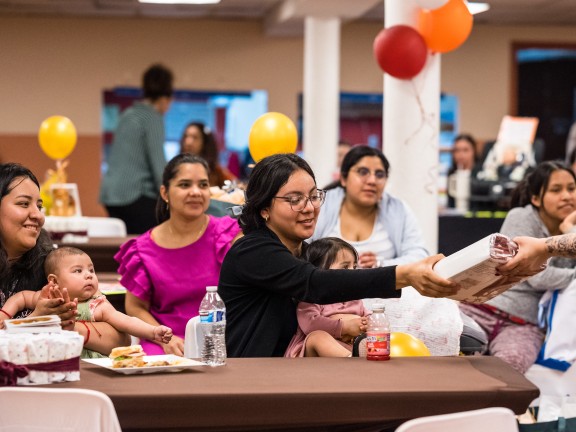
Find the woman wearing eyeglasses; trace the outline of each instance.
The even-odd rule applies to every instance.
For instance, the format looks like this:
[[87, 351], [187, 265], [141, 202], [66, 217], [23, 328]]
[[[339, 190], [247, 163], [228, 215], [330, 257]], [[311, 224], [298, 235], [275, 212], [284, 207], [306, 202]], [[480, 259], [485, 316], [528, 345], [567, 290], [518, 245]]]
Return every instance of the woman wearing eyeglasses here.
[[428, 256], [416, 218], [404, 202], [386, 193], [385, 188], [391, 165], [381, 151], [367, 146], [356, 146], [347, 153], [341, 165], [340, 183], [327, 191], [325, 203], [319, 218], [312, 240], [327, 237], [337, 237], [347, 241], [359, 252], [359, 267], [366, 268], [402, 264], [417, 261]]
[[322, 270], [300, 258], [306, 247], [304, 240], [312, 237], [325, 195], [317, 186], [313, 172], [304, 160], [293, 154], [279, 154], [265, 158], [256, 165], [251, 175], [246, 192], [246, 202], [239, 222], [245, 236], [233, 244], [222, 264], [219, 283], [219, 292], [226, 305], [227, 313], [226, 341], [229, 357], [260, 357], [283, 356], [297, 328], [296, 302], [327, 304], [372, 297], [385, 298], [400, 298], [400, 288], [411, 285], [423, 295], [433, 297], [444, 297], [455, 293], [457, 285], [434, 274], [432, 267], [443, 255], [438, 255], [410, 264], [363, 270]]
[[[385, 190], [390, 168], [389, 162], [380, 150], [365, 146], [356, 146], [347, 153], [341, 165], [340, 181], [327, 191], [325, 203], [319, 217], [313, 240], [329, 237], [338, 237], [350, 243], [359, 252], [359, 266], [364, 269], [416, 262], [428, 256], [416, 219], [409, 207], [401, 200], [390, 195]], [[385, 300], [387, 314], [394, 329], [403, 328], [425, 342], [434, 355], [458, 355], [462, 329], [459, 309], [452, 300], [424, 298], [412, 290], [405, 291], [401, 299]], [[376, 303], [381, 303], [383, 298], [363, 298], [366, 309], [371, 310]]]

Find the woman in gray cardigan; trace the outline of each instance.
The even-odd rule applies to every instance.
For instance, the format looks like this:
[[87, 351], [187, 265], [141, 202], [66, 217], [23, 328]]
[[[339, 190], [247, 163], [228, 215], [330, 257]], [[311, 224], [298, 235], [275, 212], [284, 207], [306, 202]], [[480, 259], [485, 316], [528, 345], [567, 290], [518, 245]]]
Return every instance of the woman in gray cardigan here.
[[[525, 281], [516, 285], [485, 304], [479, 305], [461, 304], [461, 310], [473, 318], [482, 326], [489, 336], [489, 354], [502, 358], [523, 374], [533, 364], [537, 357], [543, 340], [543, 333], [538, 327], [538, 308], [539, 300], [546, 291], [566, 288], [575, 278], [575, 260], [566, 258], [554, 258], [550, 261], [547, 269]], [[576, 209], [576, 177], [568, 167], [558, 162], [543, 162], [517, 186], [512, 195], [512, 210], [508, 213], [500, 232], [512, 238], [519, 236], [526, 236], [541, 238], [562, 234], [562, 229], [567, 230], [565, 221], [571, 220]]]

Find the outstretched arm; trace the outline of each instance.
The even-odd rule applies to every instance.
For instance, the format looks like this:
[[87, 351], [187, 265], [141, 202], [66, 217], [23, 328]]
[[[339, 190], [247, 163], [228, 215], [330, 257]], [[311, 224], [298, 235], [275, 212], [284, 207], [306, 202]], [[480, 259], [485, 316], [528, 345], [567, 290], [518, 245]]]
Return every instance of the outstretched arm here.
[[[125, 305], [127, 314], [137, 318], [155, 327], [160, 326], [160, 324], [149, 311], [149, 303], [142, 300], [127, 290], [126, 294]], [[180, 356], [184, 356], [184, 340], [177, 336], [173, 335], [168, 343], [160, 344], [166, 354], [174, 354]]]
[[435, 264], [445, 256], [441, 254], [438, 254], [413, 263], [398, 265], [396, 268], [396, 289], [410, 286], [414, 287], [421, 295], [429, 297], [445, 297], [456, 294], [458, 286], [457, 284], [441, 277], [432, 269]]
[[576, 233], [571, 233], [562, 235], [539, 239], [531, 237], [517, 237], [513, 239], [517, 244], [519, 248], [516, 256], [507, 263], [499, 267], [498, 271], [503, 274], [530, 276], [538, 273], [544, 269], [549, 258], [555, 256], [576, 258]]
[[168, 327], [161, 325], [155, 326], [145, 322], [138, 318], [130, 316], [118, 311], [107, 300], [99, 305], [96, 310], [100, 316], [95, 318], [98, 321], [103, 321], [108, 323], [118, 330], [143, 339], [147, 339], [159, 343], [168, 343], [172, 336], [172, 330]]
[[85, 340], [84, 348], [98, 352], [104, 355], [109, 355], [112, 349], [119, 346], [126, 346], [130, 344], [130, 338], [128, 334], [120, 332], [107, 322], [88, 322], [90, 323], [76, 321], [74, 325], [74, 330], [83, 336]]

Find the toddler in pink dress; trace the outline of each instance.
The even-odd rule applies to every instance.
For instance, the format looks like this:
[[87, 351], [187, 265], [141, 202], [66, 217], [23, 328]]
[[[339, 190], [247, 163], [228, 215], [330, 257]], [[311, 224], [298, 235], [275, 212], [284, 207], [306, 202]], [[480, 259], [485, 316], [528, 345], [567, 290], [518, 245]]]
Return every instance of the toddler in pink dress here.
[[[366, 331], [368, 311], [364, 307], [362, 300], [354, 300], [340, 303], [322, 305], [300, 302], [297, 308], [297, 317], [299, 326], [286, 351], [285, 357], [351, 357], [352, 343], [355, 337]], [[332, 237], [326, 237], [310, 243], [303, 253], [303, 257], [320, 269], [349, 269], [357, 267], [358, 255], [355, 249], [348, 243], [338, 238]]]

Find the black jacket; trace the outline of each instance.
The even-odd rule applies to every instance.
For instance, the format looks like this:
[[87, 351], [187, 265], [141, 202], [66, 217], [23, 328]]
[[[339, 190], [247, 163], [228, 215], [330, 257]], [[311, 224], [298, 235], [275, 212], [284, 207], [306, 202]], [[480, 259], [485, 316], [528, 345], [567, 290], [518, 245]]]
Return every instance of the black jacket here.
[[250, 233], [236, 241], [225, 257], [221, 270], [218, 291], [226, 306], [227, 312], [226, 343], [229, 357], [282, 357], [297, 328], [296, 306], [299, 301], [321, 304], [328, 304], [366, 298], [399, 298], [402, 292], [395, 289], [395, 266], [375, 269], [351, 270], [322, 270], [303, 260], [293, 256], [273, 232], [265, 228]]

